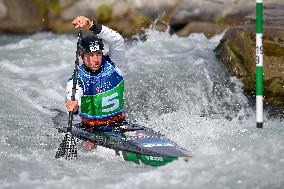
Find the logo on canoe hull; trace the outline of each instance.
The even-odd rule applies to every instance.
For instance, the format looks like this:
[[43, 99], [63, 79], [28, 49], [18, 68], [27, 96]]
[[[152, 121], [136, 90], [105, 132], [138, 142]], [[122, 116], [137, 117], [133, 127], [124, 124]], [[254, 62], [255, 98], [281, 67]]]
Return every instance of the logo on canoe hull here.
[[173, 144], [166, 142], [151, 142], [149, 143], [143, 143], [142, 146], [147, 148], [158, 147], [171, 146], [175, 146]]
[[126, 140], [127, 141], [133, 140], [140, 139], [150, 138], [151, 137], [141, 132], [132, 131], [130, 132], [126, 132], [123, 134], [127, 137]]
[[153, 161], [162, 161], [160, 162], [164, 161], [163, 158], [164, 157], [152, 156], [144, 156], [148, 159], [146, 160]]

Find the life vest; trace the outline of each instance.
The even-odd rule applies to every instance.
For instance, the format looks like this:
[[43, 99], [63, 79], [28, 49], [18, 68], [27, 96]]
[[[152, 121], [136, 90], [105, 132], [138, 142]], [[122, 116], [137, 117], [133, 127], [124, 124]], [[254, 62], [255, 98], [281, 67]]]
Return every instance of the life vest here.
[[83, 96], [81, 97], [80, 116], [83, 122], [92, 125], [107, 125], [110, 123], [125, 117], [124, 112], [124, 79], [121, 72], [107, 56], [103, 56], [102, 65], [99, 71], [93, 72], [88, 72], [84, 65], [79, 66], [78, 71], [78, 83], [81, 88], [83, 92]]

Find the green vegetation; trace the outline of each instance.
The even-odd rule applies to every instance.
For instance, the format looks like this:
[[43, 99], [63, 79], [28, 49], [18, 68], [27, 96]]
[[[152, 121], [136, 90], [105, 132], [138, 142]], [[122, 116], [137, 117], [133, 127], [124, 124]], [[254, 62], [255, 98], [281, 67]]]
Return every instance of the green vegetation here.
[[34, 4], [38, 7], [39, 11], [40, 17], [41, 20], [47, 22], [48, 20], [48, 13], [50, 13], [55, 16], [57, 16], [65, 9], [72, 6], [76, 1], [72, 0], [69, 2], [64, 6], [60, 6], [59, 0], [32, 0]]
[[113, 11], [111, 6], [104, 4], [100, 5], [96, 10], [96, 20], [100, 23], [104, 23], [108, 22], [112, 19], [112, 15]]
[[231, 43], [228, 43], [228, 46], [231, 51], [235, 56], [238, 60], [239, 63], [243, 65], [245, 64], [245, 60], [243, 56], [241, 54], [239, 50], [236, 46]]

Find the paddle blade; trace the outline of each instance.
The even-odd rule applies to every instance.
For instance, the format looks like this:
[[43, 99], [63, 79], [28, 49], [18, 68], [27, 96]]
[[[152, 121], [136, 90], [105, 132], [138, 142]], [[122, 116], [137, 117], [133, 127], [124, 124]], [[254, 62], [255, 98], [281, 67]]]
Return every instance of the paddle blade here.
[[57, 151], [55, 157], [56, 158], [60, 158], [65, 156], [66, 160], [77, 159], [77, 151], [75, 138], [72, 136], [70, 132], [67, 132]]
[[65, 156], [65, 152], [66, 140], [64, 139], [60, 144], [55, 156], [55, 158], [60, 158]]
[[75, 139], [71, 134], [72, 133], [67, 132], [65, 137], [67, 138], [66, 140], [65, 155], [66, 159], [69, 160], [73, 159], [77, 159], [77, 151]]

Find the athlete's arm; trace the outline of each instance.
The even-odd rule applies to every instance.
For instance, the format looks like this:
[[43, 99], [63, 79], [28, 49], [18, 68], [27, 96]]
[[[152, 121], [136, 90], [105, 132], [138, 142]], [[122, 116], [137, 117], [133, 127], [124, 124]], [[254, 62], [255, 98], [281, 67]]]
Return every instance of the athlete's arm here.
[[73, 24], [75, 28], [80, 28], [78, 27], [86, 28], [93, 32], [95, 34], [100, 38], [101, 38], [109, 44], [109, 50], [108, 54], [111, 60], [115, 63], [119, 65], [121, 65], [125, 63], [125, 49], [124, 40], [122, 36], [117, 32], [107, 27], [100, 24], [97, 24], [92, 21], [88, 18], [83, 16], [79, 16], [71, 23]]
[[71, 100], [73, 84], [73, 80], [72, 79], [68, 81], [66, 88], [67, 97], [66, 102], [66, 109], [68, 112], [72, 111], [76, 113], [78, 112], [78, 108], [81, 104], [81, 98], [83, 94], [82, 88], [77, 84], [76, 86], [75, 101], [73, 101]]
[[102, 28], [99, 34], [96, 35], [101, 38], [109, 44], [109, 50], [108, 54], [112, 62], [117, 63], [115, 64], [121, 65], [125, 63], [125, 53], [124, 40], [122, 36], [117, 32], [107, 27], [102, 25]]

